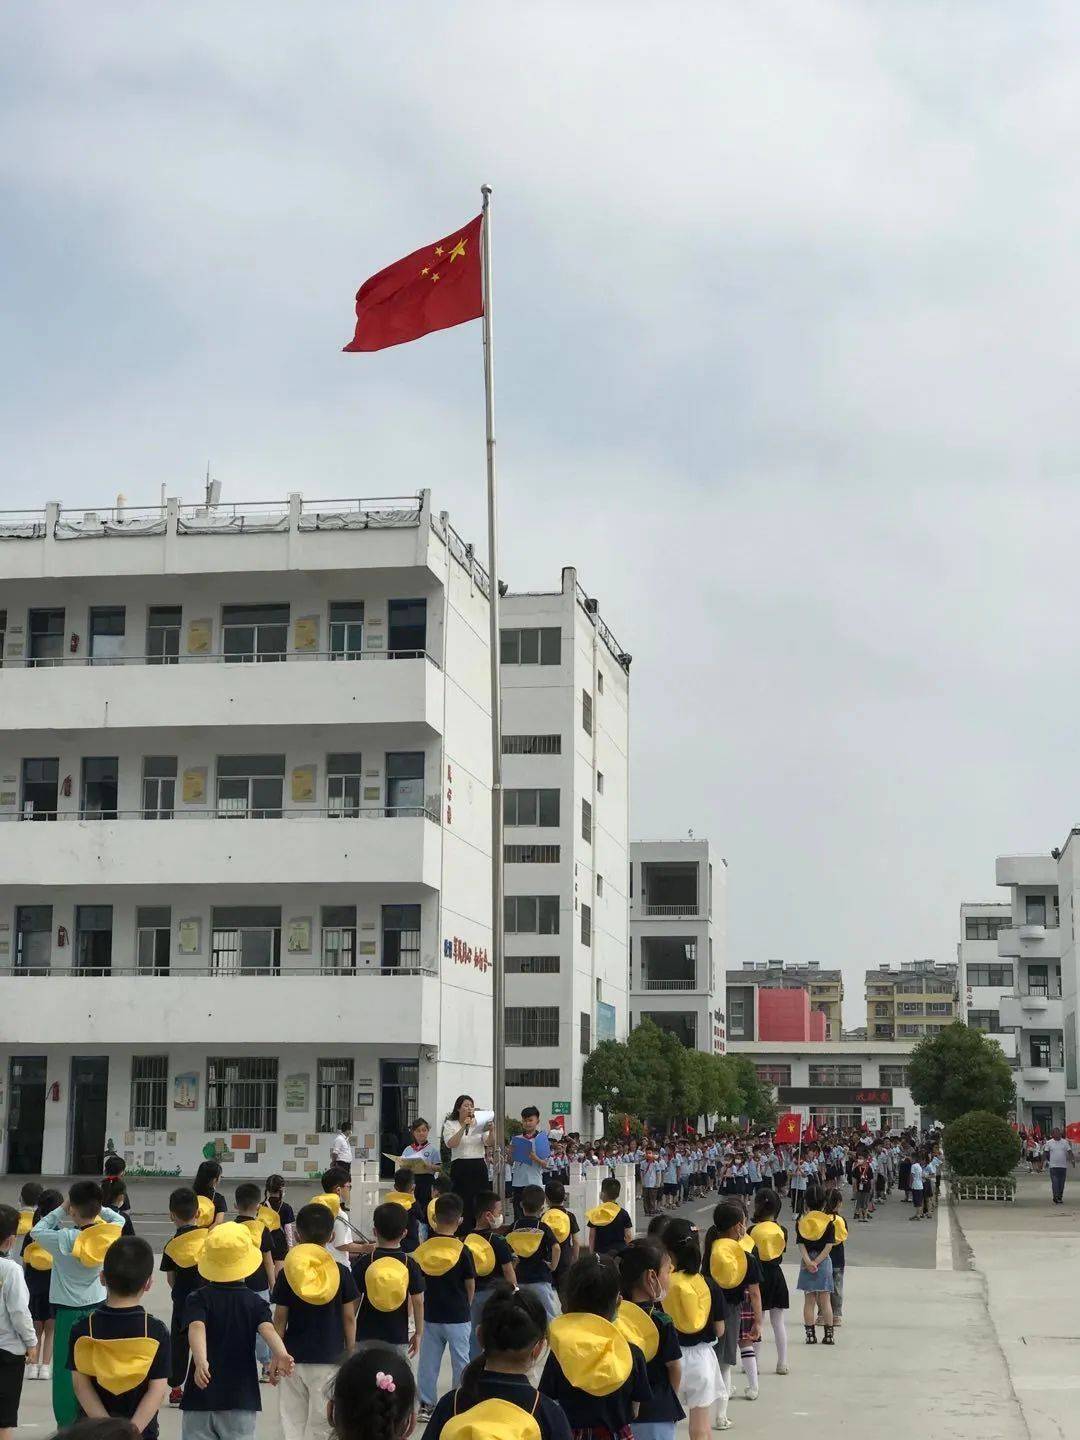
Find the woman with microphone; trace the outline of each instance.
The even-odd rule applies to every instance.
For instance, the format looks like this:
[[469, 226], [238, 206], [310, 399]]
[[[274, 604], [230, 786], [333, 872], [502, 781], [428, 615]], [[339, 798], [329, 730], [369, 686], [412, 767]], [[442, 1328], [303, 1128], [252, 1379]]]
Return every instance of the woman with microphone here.
[[464, 1206], [463, 1225], [465, 1233], [475, 1227], [475, 1197], [491, 1188], [485, 1155], [493, 1143], [493, 1133], [490, 1121], [483, 1127], [477, 1122], [474, 1102], [471, 1096], [461, 1095], [457, 1099], [443, 1126], [442, 1139], [451, 1152], [451, 1166], [450, 1173], [453, 1191], [461, 1197]]

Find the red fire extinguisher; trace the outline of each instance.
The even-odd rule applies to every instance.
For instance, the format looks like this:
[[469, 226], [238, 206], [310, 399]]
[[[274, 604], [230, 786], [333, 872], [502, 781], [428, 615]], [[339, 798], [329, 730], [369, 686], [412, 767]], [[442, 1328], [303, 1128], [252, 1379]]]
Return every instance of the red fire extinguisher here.
[[60, 1085], [59, 1081], [54, 1081], [49, 1089], [49, 1098], [51, 1102], [59, 1102], [60, 1098]]

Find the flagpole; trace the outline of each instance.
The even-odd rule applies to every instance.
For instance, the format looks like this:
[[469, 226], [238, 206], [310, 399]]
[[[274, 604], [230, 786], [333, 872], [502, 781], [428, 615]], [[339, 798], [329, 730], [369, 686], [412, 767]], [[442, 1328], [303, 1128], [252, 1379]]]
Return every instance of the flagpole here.
[[488, 534], [490, 687], [492, 750], [491, 804], [492, 808], [492, 978], [493, 1034], [492, 1107], [494, 1111], [494, 1189], [502, 1197], [505, 1190], [505, 1166], [502, 1153], [505, 1142], [505, 1016], [503, 833], [502, 746], [497, 498], [495, 458], [492, 268], [490, 186], [481, 185], [483, 222], [482, 231], [483, 340], [486, 435], [486, 463]]

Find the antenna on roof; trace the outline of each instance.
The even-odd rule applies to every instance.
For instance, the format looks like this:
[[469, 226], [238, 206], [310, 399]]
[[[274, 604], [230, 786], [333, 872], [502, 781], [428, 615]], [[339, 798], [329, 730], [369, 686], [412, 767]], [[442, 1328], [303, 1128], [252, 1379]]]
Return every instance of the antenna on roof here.
[[220, 502], [221, 490], [221, 481], [211, 480], [210, 471], [210, 464], [208, 460], [207, 464], [205, 486], [205, 503], [207, 508], [213, 508]]

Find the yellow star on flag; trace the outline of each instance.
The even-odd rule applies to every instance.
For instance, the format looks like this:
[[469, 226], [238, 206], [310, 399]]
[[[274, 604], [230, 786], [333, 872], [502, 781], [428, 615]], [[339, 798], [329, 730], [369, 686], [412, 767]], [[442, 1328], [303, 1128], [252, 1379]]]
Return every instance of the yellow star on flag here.
[[420, 272], [422, 276], [427, 276], [430, 272], [429, 267], [424, 267]]
[[458, 258], [465, 258], [465, 247], [466, 241], [464, 237], [459, 239], [453, 249], [451, 250], [449, 259], [451, 263]]
[[442, 246], [435, 246], [435, 256], [440, 257], [444, 254], [444, 250]]
[[440, 276], [438, 271], [431, 276], [433, 282], [436, 282], [440, 280]]

